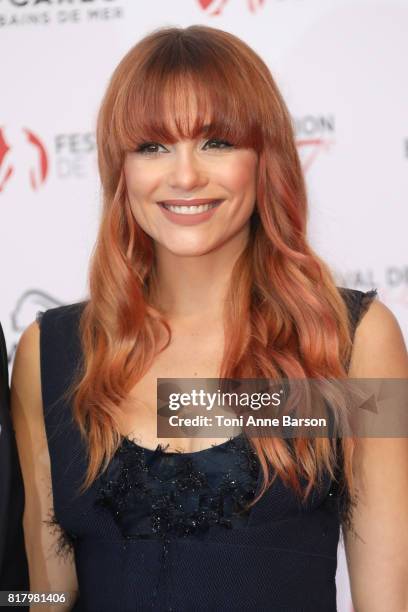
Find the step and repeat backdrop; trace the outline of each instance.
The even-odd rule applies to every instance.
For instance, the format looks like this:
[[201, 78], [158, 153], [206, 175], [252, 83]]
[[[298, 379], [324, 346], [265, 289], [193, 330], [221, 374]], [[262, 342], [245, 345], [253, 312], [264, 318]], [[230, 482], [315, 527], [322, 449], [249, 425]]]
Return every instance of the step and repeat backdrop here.
[[[97, 173], [94, 128], [99, 103], [112, 71], [125, 52], [149, 31], [168, 25], [206, 24], [230, 31], [248, 42], [267, 62], [284, 95], [295, 123], [298, 146], [307, 180], [310, 203], [309, 231], [311, 244], [332, 267], [339, 285], [363, 290], [378, 289], [380, 299], [394, 312], [408, 338], [408, 83], [406, 76], [406, 58], [408, 54], [408, 0], [0, 0], [0, 51], [2, 59], [0, 95], [0, 240], [1, 284], [0, 319], [4, 327], [11, 365], [17, 341], [24, 328], [34, 320], [36, 311], [80, 300], [86, 296], [88, 261], [94, 242], [100, 211], [100, 191]], [[339, 612], [352, 612], [343, 546], [339, 546], [338, 601]]]

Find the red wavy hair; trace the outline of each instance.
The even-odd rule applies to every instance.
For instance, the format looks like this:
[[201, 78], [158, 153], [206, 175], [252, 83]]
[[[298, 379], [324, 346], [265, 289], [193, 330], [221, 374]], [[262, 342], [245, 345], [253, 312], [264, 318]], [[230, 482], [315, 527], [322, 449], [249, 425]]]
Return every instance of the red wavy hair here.
[[[117, 417], [120, 404], [148, 370], [159, 350], [157, 344], [159, 327], [164, 326], [171, 341], [171, 329], [150, 298], [154, 267], [152, 239], [136, 223], [128, 204], [123, 168], [125, 154], [146, 140], [173, 143], [180, 138], [196, 138], [211, 116], [209, 137], [225, 138], [237, 146], [252, 147], [258, 154], [258, 176], [256, 210], [251, 219], [250, 240], [234, 268], [225, 307], [225, 348], [219, 377], [224, 378], [293, 378], [342, 379], [347, 377], [345, 366], [352, 348], [347, 308], [328, 267], [312, 250], [306, 239], [307, 197], [290, 115], [267, 66], [249, 46], [230, 33], [210, 27], [194, 25], [186, 28], [167, 27], [153, 31], [129, 51], [115, 70], [100, 108], [97, 125], [98, 162], [103, 191], [103, 213], [90, 268], [90, 295], [81, 318], [80, 332], [83, 351], [83, 367], [74, 387], [74, 416], [88, 444], [89, 462], [84, 488], [90, 485], [111, 459], [121, 440]], [[350, 494], [353, 488], [352, 465], [354, 439], [341, 439], [340, 451], [330, 438], [294, 439], [292, 452], [283, 438], [250, 438], [263, 470], [263, 486], [255, 502], [278, 475], [305, 499], [325, 469], [333, 478], [340, 454], [345, 486]], [[177, 133], [170, 131], [164, 120], [169, 108]], [[196, 105], [194, 122], [188, 110], [192, 93]], [[307, 477], [307, 488], [301, 489], [301, 477]]]

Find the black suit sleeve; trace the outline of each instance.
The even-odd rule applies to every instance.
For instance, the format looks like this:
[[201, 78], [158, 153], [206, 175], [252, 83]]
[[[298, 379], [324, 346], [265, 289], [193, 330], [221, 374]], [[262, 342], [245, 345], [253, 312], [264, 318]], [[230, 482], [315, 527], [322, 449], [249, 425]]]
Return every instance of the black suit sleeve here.
[[7, 352], [2, 328], [0, 324], [0, 463], [0, 590], [28, 590], [28, 575], [22, 525], [22, 517], [24, 506], [24, 492], [14, 433], [12, 426], [9, 408], [10, 393], [9, 389]]

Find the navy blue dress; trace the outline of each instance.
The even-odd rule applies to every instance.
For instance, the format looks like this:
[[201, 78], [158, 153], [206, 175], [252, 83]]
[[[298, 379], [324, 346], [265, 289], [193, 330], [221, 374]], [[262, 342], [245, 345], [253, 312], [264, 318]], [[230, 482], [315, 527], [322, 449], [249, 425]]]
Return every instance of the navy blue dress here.
[[[45, 423], [51, 463], [54, 509], [53, 523], [60, 531], [60, 553], [74, 554], [80, 594], [73, 610], [92, 612], [218, 612], [223, 611], [252, 612], [334, 612], [336, 608], [336, 588], [335, 581], [340, 524], [339, 501], [335, 483], [327, 476], [303, 505], [279, 478], [250, 510], [245, 508], [261, 486], [262, 474], [257, 457], [243, 434], [205, 450], [189, 453], [168, 452], [159, 445], [155, 450], [146, 449], [125, 437], [104, 474], [83, 494], [77, 493], [86, 470], [86, 449], [71, 415], [71, 406], [61, 399], [81, 359], [78, 324], [83, 302], [48, 310], [37, 317], [40, 323], [41, 373]], [[359, 319], [376, 294], [375, 290], [365, 293], [356, 290], [340, 289], [348, 306], [353, 333]]]

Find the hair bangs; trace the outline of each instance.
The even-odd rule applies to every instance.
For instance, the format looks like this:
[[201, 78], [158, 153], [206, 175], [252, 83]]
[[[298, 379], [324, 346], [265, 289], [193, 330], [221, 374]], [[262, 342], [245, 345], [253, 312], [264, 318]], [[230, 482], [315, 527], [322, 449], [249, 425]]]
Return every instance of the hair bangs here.
[[149, 66], [138, 77], [128, 81], [125, 104], [120, 105], [116, 112], [116, 139], [123, 152], [130, 152], [145, 141], [155, 141], [173, 144], [178, 140], [202, 137], [226, 139], [236, 146], [255, 149], [258, 153], [262, 150], [263, 142], [261, 113], [254, 101], [243, 92], [243, 85], [237, 77], [228, 76], [228, 66], [209, 66], [199, 71], [191, 64], [171, 70], [168, 64], [172, 60], [162, 53], [157, 57], [152, 69], [150, 59]]

